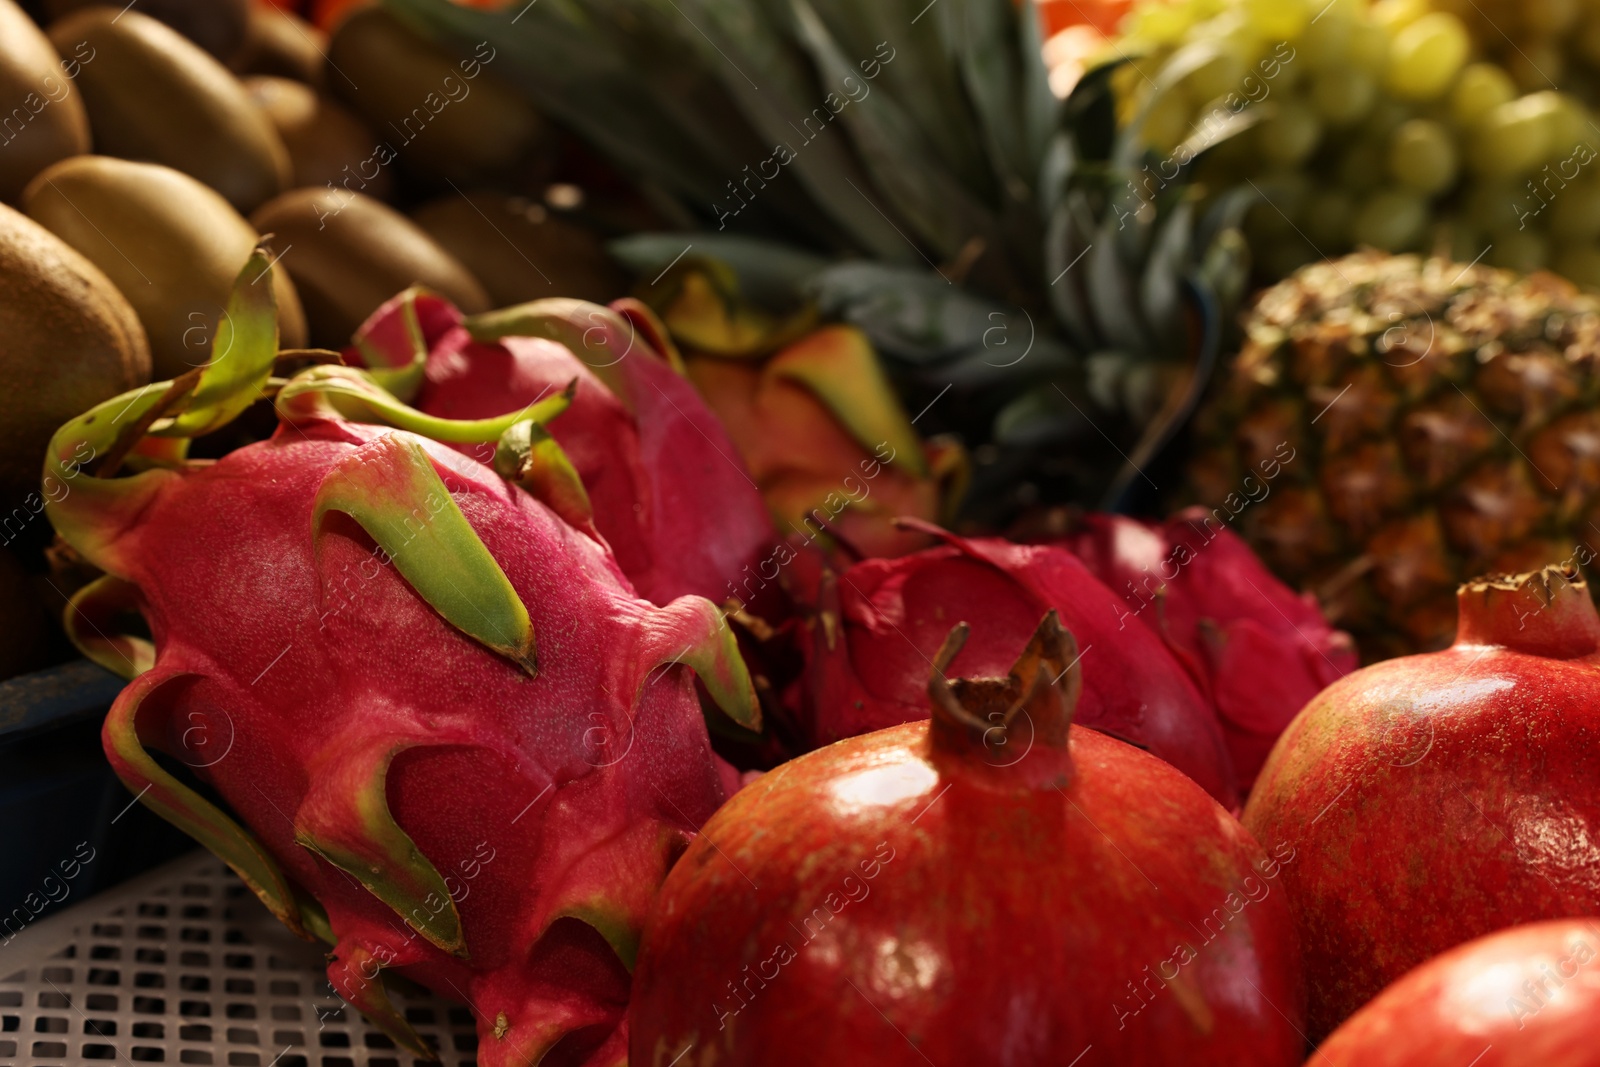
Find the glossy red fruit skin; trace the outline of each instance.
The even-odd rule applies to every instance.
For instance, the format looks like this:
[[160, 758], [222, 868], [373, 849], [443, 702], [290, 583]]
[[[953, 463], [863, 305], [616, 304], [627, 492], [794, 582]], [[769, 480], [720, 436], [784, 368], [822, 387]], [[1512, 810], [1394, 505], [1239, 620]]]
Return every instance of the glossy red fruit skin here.
[[1474, 1067], [1593, 1067], [1600, 1064], [1600, 1042], [1596, 1041], [1595, 1025], [1600, 1016], [1600, 918], [1543, 922], [1505, 930], [1451, 950], [1406, 974], [1353, 1016], [1320, 1047], [1313, 1061], [1326, 1067], [1413, 1067], [1418, 1064], [1470, 1064]]
[[996, 539], [961, 539], [940, 531], [948, 543], [893, 559], [869, 559], [822, 581], [813, 596], [817, 609], [806, 658], [801, 724], [809, 744], [820, 745], [928, 716], [925, 686], [929, 661], [955, 623], [969, 622], [973, 633], [953, 665], [959, 675], [1003, 675], [1045, 611], [1056, 609], [1083, 649], [1084, 694], [1073, 721], [1142, 747], [1181, 770], [1232, 811], [1238, 808], [1235, 774], [1219, 724], [1195, 682], [1157, 635], [1131, 619], [1126, 605], [1066, 549], [1043, 545], [1018, 545]]
[[1283, 875], [1300, 934], [1310, 995], [1310, 1037], [1317, 1041], [1404, 972], [1447, 949], [1506, 926], [1600, 910], [1600, 745], [1600, 623], [1585, 586], [1551, 569], [1497, 584], [1471, 583], [1461, 588], [1461, 632], [1450, 650], [1381, 662], [1338, 681], [1309, 704], [1279, 740], [1243, 812], [1244, 823], [1259, 839], [1291, 841], [1301, 857]]
[[1072, 727], [1058, 751], [1070, 768], [1064, 788], [1029, 763], [1050, 767], [1043, 737], [1010, 768], [951, 754], [938, 743], [939, 721], [905, 724], [833, 744], [784, 765], [745, 787], [720, 809], [672, 871], [653, 908], [635, 970], [630, 1015], [632, 1067], [782, 1067], [825, 1064], [1058, 1066], [1300, 1063], [1303, 988], [1282, 875], [1297, 859], [1270, 858], [1242, 826], [1191, 781], [1160, 760], [1096, 731]]

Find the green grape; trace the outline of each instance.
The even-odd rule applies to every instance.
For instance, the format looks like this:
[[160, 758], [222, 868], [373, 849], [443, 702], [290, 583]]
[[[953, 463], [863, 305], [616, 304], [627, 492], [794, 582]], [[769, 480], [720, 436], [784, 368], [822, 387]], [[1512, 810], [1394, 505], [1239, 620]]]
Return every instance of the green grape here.
[[1403, 186], [1422, 193], [1433, 194], [1443, 191], [1454, 182], [1458, 171], [1457, 150], [1450, 134], [1442, 124], [1426, 119], [1411, 119], [1396, 129], [1389, 140], [1388, 163], [1389, 174]]
[[1379, 76], [1387, 66], [1391, 44], [1389, 35], [1382, 27], [1372, 22], [1363, 21], [1355, 24], [1352, 30], [1348, 52], [1348, 63]]
[[1499, 67], [1491, 63], [1480, 62], [1471, 64], [1464, 68], [1451, 94], [1451, 115], [1460, 125], [1469, 126], [1494, 107], [1514, 99], [1517, 94], [1511, 78]]
[[1532, 229], [1520, 230], [1504, 230], [1493, 233], [1493, 244], [1486, 257], [1495, 266], [1526, 273], [1543, 267], [1548, 260], [1549, 250], [1547, 241], [1544, 235]]
[[1282, 40], [1296, 37], [1301, 34], [1314, 13], [1308, 10], [1306, 0], [1244, 0], [1243, 7], [1247, 16], [1263, 37], [1272, 40]]
[[1186, 6], [1190, 13], [1194, 22], [1199, 23], [1222, 13], [1228, 5], [1229, 0], [1188, 0]]
[[1491, 108], [1475, 125], [1468, 140], [1468, 161], [1474, 171], [1485, 176], [1509, 177], [1533, 171], [1549, 155], [1553, 121], [1552, 110], [1560, 106], [1559, 97], [1553, 94], [1532, 94]]
[[1316, 148], [1321, 136], [1321, 122], [1307, 103], [1291, 98], [1273, 101], [1274, 112], [1257, 126], [1259, 151], [1267, 162], [1287, 167], [1297, 166], [1304, 162]]
[[1600, 239], [1600, 183], [1592, 178], [1560, 190], [1551, 200], [1549, 227], [1552, 233], [1559, 234], [1563, 241], [1576, 242]]
[[1369, 195], [1360, 205], [1353, 220], [1352, 235], [1356, 244], [1369, 245], [1388, 252], [1398, 252], [1412, 248], [1423, 235], [1428, 219], [1427, 205], [1424, 199], [1414, 192], [1392, 188], [1383, 188]]
[[1296, 53], [1296, 62], [1304, 63], [1310, 71], [1319, 72], [1344, 66], [1348, 58], [1355, 22], [1348, 13], [1330, 8], [1319, 15], [1293, 43]]
[[1469, 185], [1461, 201], [1463, 217], [1472, 225], [1484, 231], [1492, 232], [1515, 227], [1519, 216], [1527, 211], [1528, 192], [1505, 180], [1478, 180]]
[[1361, 126], [1362, 135], [1385, 143], [1397, 128], [1414, 116], [1414, 109], [1398, 101], [1385, 97], [1380, 97], [1375, 103]]
[[1355, 192], [1364, 192], [1374, 189], [1381, 182], [1385, 168], [1385, 145], [1380, 141], [1363, 139], [1347, 148], [1339, 165], [1339, 181], [1341, 185]]
[[1398, 97], [1414, 100], [1428, 100], [1442, 95], [1454, 81], [1469, 53], [1470, 40], [1460, 20], [1448, 13], [1436, 12], [1421, 16], [1399, 31], [1394, 39], [1386, 72], [1386, 87]]
[[1426, 0], [1380, 0], [1371, 7], [1370, 14], [1373, 22], [1392, 35], [1430, 12]]
[[1311, 100], [1318, 113], [1330, 126], [1341, 127], [1360, 121], [1370, 110], [1377, 96], [1378, 86], [1376, 79], [1368, 72], [1353, 66], [1338, 66], [1318, 71], [1313, 77], [1310, 90]]
[[1355, 198], [1343, 189], [1324, 189], [1313, 194], [1307, 202], [1303, 215], [1303, 227], [1308, 238], [1325, 254], [1335, 254], [1350, 244], [1350, 231], [1356, 209]]
[[1535, 34], [1546, 36], [1564, 33], [1571, 28], [1581, 12], [1577, 0], [1524, 0], [1521, 9], [1523, 28]]
[[1529, 96], [1539, 97], [1546, 110], [1551, 159], [1565, 159], [1573, 154], [1580, 144], [1590, 142], [1595, 137], [1587, 115], [1576, 101], [1564, 94], [1546, 90]]
[[1554, 258], [1552, 266], [1557, 273], [1578, 285], [1589, 288], [1600, 288], [1600, 250], [1591, 245], [1573, 245], [1562, 249]]

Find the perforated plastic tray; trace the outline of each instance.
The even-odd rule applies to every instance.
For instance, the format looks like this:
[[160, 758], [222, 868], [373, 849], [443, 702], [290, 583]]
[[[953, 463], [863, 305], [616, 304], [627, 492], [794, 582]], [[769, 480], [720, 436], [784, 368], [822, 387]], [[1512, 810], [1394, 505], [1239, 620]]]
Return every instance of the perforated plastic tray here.
[[[429, 1062], [401, 1049], [332, 993], [324, 974], [324, 948], [292, 936], [221, 862], [205, 853], [194, 853], [40, 921], [0, 945], [0, 1064], [70, 1067], [116, 1061], [254, 1067], [416, 1067]], [[426, 995], [395, 992], [394, 1001], [447, 1067], [475, 1065], [476, 1034], [466, 1009]]]

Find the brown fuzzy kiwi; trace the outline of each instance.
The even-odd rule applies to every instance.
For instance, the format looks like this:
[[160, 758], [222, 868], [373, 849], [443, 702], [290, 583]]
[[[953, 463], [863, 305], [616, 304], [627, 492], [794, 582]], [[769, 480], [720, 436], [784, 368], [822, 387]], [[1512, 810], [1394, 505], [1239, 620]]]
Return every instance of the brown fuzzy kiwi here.
[[360, 194], [325, 187], [293, 190], [265, 204], [252, 215], [252, 222], [264, 232], [272, 232], [285, 252], [280, 262], [293, 279], [305, 308], [312, 344], [335, 348], [348, 344], [352, 333], [382, 302], [411, 285], [420, 284], [437, 291], [468, 313], [488, 310], [491, 301], [473, 274], [409, 219], [380, 202]]
[[[209, 358], [215, 325], [235, 278], [259, 239], [257, 232], [220, 195], [186, 175], [167, 167], [91, 155], [67, 159], [39, 174], [23, 195], [27, 213], [97, 265], [119, 288], [136, 311], [148, 337], [156, 378], [171, 379]], [[305, 343], [305, 318], [286, 271], [274, 271], [281, 346], [298, 347]]]

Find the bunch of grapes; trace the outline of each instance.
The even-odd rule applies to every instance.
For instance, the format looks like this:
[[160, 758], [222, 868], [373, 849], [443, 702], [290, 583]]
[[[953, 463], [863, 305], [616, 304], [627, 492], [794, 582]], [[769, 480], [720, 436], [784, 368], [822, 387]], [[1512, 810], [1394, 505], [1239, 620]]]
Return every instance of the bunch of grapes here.
[[1600, 129], [1575, 95], [1548, 87], [1523, 92], [1507, 70], [1482, 58], [1460, 17], [1414, 0], [1140, 0], [1129, 13], [1111, 54], [1131, 59], [1115, 75], [1124, 122], [1134, 123], [1158, 160], [1152, 173], [1163, 176], [1234, 123], [1258, 119], [1247, 131], [1216, 143], [1197, 165], [1196, 177], [1212, 193], [1247, 182], [1262, 195], [1245, 221], [1251, 249], [1263, 278], [1280, 278], [1305, 263], [1367, 245], [1394, 252], [1444, 249], [1461, 261], [1481, 260], [1523, 271], [1549, 267], [1584, 285], [1600, 286]]
[[1600, 102], [1600, 3], [1595, 0], [1432, 0], [1432, 7], [1458, 16], [1487, 57], [1503, 64], [1517, 85], [1528, 92], [1561, 86], [1592, 106]]

